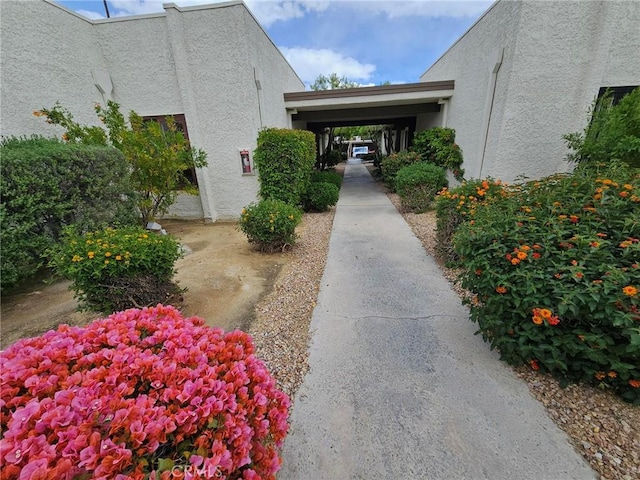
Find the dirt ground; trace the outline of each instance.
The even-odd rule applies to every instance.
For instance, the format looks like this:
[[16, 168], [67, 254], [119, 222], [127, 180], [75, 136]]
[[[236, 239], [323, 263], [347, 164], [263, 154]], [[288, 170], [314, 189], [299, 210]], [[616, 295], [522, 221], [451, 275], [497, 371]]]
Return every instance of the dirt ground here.
[[[183, 312], [186, 316], [199, 316], [205, 319], [207, 324], [229, 330], [237, 328], [247, 330], [254, 317], [254, 305], [270, 291], [282, 267], [288, 260], [287, 254], [278, 253], [266, 255], [253, 250], [242, 233], [237, 230], [235, 223], [205, 224], [193, 221], [162, 221], [162, 226], [187, 246], [190, 252], [176, 263], [177, 272], [175, 279], [180, 287], [185, 288]], [[3, 295], [1, 303], [0, 332], [0, 348], [4, 348], [19, 339], [39, 335], [64, 323], [71, 325], [83, 325], [103, 315], [97, 313], [76, 311], [77, 303], [68, 289], [70, 282], [62, 280], [47, 284], [40, 278], [21, 290]]]

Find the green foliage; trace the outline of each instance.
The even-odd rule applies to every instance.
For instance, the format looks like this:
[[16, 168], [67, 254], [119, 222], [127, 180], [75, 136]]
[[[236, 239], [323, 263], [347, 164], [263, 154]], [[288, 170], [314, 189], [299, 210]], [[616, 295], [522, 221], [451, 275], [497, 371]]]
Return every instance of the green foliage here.
[[184, 175], [190, 168], [200, 168], [206, 166], [206, 155], [203, 151], [192, 148], [182, 132], [177, 127], [172, 117], [167, 118], [166, 128], [154, 121], [146, 122], [132, 110], [129, 115], [129, 127], [119, 109], [119, 104], [109, 100], [106, 109], [96, 103], [95, 111], [99, 119], [106, 128], [81, 126], [74, 121], [71, 113], [58, 103], [51, 109], [43, 109], [33, 113], [37, 116], [47, 117], [47, 122], [65, 127], [65, 132], [62, 138], [71, 143], [110, 145], [120, 150], [130, 165], [132, 186], [139, 193], [137, 206], [141, 215], [142, 226], [154, 219], [157, 215], [165, 213], [175, 201], [178, 189], [193, 194], [197, 194], [197, 188], [190, 186], [185, 188], [189, 183]]
[[418, 153], [422, 161], [429, 162], [451, 171], [456, 179], [460, 181], [463, 179], [464, 171], [461, 167], [463, 160], [462, 152], [459, 146], [455, 142], [455, 130], [451, 128], [435, 127], [430, 129], [417, 133], [414, 138], [413, 150]]
[[383, 180], [392, 191], [395, 191], [395, 179], [398, 172], [403, 168], [407, 166], [421, 161], [418, 153], [404, 151], [399, 153], [394, 153], [382, 159], [380, 167], [381, 176]]
[[329, 151], [326, 157], [326, 162], [325, 167], [333, 167], [340, 163], [342, 160], [342, 156], [339, 150], [333, 149]]
[[302, 212], [297, 208], [279, 200], [268, 199], [248, 205], [242, 212], [239, 225], [240, 230], [247, 236], [249, 242], [254, 244], [258, 250], [269, 253], [286, 248], [286, 246], [294, 244], [296, 239], [295, 229], [300, 223], [302, 219]]
[[334, 184], [338, 189], [341, 187], [342, 181], [342, 177], [338, 174], [334, 172], [330, 171], [314, 171], [312, 174], [310, 179], [312, 183], [316, 182], [325, 182]]
[[568, 146], [574, 151], [568, 155], [569, 160], [576, 163], [605, 164], [612, 160], [620, 160], [633, 167], [640, 168], [640, 88], [637, 88], [630, 93], [623, 97], [617, 105], [611, 107], [612, 99], [610, 94], [605, 94], [592, 108], [590, 123], [582, 133], [573, 133], [564, 136]]
[[[177, 241], [170, 236], [150, 233], [138, 226], [120, 229], [108, 229], [82, 234], [76, 233], [74, 229], [66, 230], [62, 242], [49, 250], [50, 264], [59, 274], [72, 281], [72, 287], [83, 308], [96, 310], [105, 313], [128, 308], [154, 305], [165, 300], [167, 293], [175, 293], [176, 287], [171, 284], [175, 262], [181, 255]], [[167, 285], [169, 289], [158, 289], [163, 285]]]
[[324, 90], [351, 88], [360, 86], [355, 82], [348, 80], [346, 76], [340, 77], [336, 73], [332, 73], [328, 76], [321, 74], [317, 77], [313, 84], [310, 85], [310, 89], [315, 91]]
[[579, 168], [571, 175], [559, 175], [506, 188], [504, 195], [497, 195], [478, 208], [471, 221], [462, 223], [454, 237], [455, 248], [465, 269], [461, 284], [476, 296], [471, 302], [471, 317], [479, 326], [482, 334], [507, 362], [515, 365], [527, 363], [533, 368], [550, 372], [564, 382], [579, 381], [612, 388], [628, 401], [640, 405], [640, 174], [616, 164], [605, 170]]
[[0, 185], [0, 241], [2, 250], [1, 283], [3, 289], [11, 287], [35, 273], [43, 264], [43, 252], [60, 238], [64, 227], [73, 224], [82, 230], [96, 229], [109, 225], [135, 223], [135, 195], [129, 183], [128, 165], [119, 151], [110, 147], [65, 144], [55, 139], [34, 138], [9, 138], [0, 144], [0, 155], [2, 159], [2, 177]]
[[339, 197], [339, 188], [333, 183], [324, 182], [314, 182], [310, 184], [308, 189], [303, 198], [303, 207], [306, 212], [319, 212], [327, 210], [331, 206], [335, 205], [338, 201]]
[[254, 154], [254, 159], [259, 176], [260, 186], [260, 196], [264, 199], [280, 200], [291, 205], [299, 205], [303, 194], [307, 189], [315, 161], [315, 135], [309, 131], [272, 128], [261, 130], [258, 137], [258, 144]]
[[402, 168], [397, 174], [395, 180], [395, 186], [404, 206], [419, 212], [424, 211], [430, 208], [436, 195], [440, 190], [448, 185], [448, 182], [445, 170], [433, 164], [420, 162]]
[[496, 196], [500, 196], [504, 194], [502, 183], [491, 178], [481, 180], [476, 179], [465, 181], [459, 186], [452, 190], [444, 189], [437, 195], [436, 202], [437, 228], [436, 232], [437, 250], [440, 257], [448, 263], [455, 262], [458, 258], [453, 247], [452, 238], [459, 226], [466, 221], [471, 221], [478, 207]]

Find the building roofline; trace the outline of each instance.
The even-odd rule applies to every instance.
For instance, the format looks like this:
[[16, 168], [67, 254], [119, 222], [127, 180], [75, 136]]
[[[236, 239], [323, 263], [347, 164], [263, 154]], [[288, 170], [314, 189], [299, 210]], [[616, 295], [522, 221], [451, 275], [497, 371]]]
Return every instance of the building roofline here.
[[93, 21], [87, 17], [84, 16], [74, 11], [69, 9], [64, 6], [59, 4], [53, 0], [43, 0], [50, 5], [63, 11], [74, 16], [79, 19], [91, 24], [93, 23]]
[[419, 78], [423, 77], [428, 71], [432, 68], [444, 57], [482, 20], [492, 9], [498, 5], [502, 0], [496, 0], [461, 36], [441, 55], [421, 74]]
[[337, 98], [371, 96], [395, 94], [401, 94], [421, 92], [445, 90], [454, 90], [454, 80], [449, 81], [421, 82], [416, 83], [363, 87], [359, 87], [340, 89], [312, 91], [307, 91], [284, 93], [284, 97], [285, 101], [295, 101], [318, 100]]

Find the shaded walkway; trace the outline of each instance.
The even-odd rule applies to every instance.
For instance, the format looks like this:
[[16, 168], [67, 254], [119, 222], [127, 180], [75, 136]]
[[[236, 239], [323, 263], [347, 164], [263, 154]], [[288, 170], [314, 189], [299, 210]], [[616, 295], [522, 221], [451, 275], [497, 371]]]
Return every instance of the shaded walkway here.
[[399, 479], [580, 479], [597, 477], [529, 393], [527, 388], [474, 333], [475, 327], [468, 319], [468, 313], [410, 229], [362, 165], [347, 165], [335, 218], [327, 263], [311, 325], [310, 371], [298, 393], [291, 419], [292, 426], [283, 451], [284, 463], [278, 480]]

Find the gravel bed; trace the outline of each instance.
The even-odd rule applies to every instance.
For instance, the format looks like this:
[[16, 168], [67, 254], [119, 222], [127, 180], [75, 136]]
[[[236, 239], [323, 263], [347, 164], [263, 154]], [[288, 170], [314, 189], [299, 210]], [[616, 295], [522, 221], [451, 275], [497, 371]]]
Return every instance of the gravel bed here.
[[330, 236], [336, 207], [327, 212], [308, 214], [304, 214], [302, 225], [298, 232], [298, 241], [288, 254], [293, 256], [293, 260], [284, 266], [271, 292], [255, 306], [256, 317], [249, 330], [250, 335], [254, 338], [257, 354], [266, 364], [282, 390], [289, 395], [292, 401], [308, 370], [308, 345], [310, 337], [309, 331], [312, 313], [315, 306], [327, 256]]
[[[308, 370], [308, 351], [310, 321], [315, 306], [326, 259], [335, 209], [318, 214], [305, 214], [298, 242], [289, 253], [294, 258], [282, 270], [272, 291], [256, 307], [256, 318], [249, 331], [255, 340], [258, 356], [264, 360], [281, 388], [293, 399]], [[531, 394], [544, 405], [551, 419], [568, 434], [575, 448], [601, 476], [601, 480], [634, 480], [640, 478], [640, 408], [629, 405], [609, 392], [583, 385], [573, 385], [562, 389], [554, 378], [525, 367], [514, 368], [515, 374], [528, 384]], [[427, 252], [435, 258], [435, 237], [436, 219], [434, 211], [421, 214], [404, 212], [397, 194], [388, 193], [389, 198], [402, 214]], [[469, 294], [456, 283], [457, 271], [446, 267], [439, 261], [442, 273], [460, 297]]]

